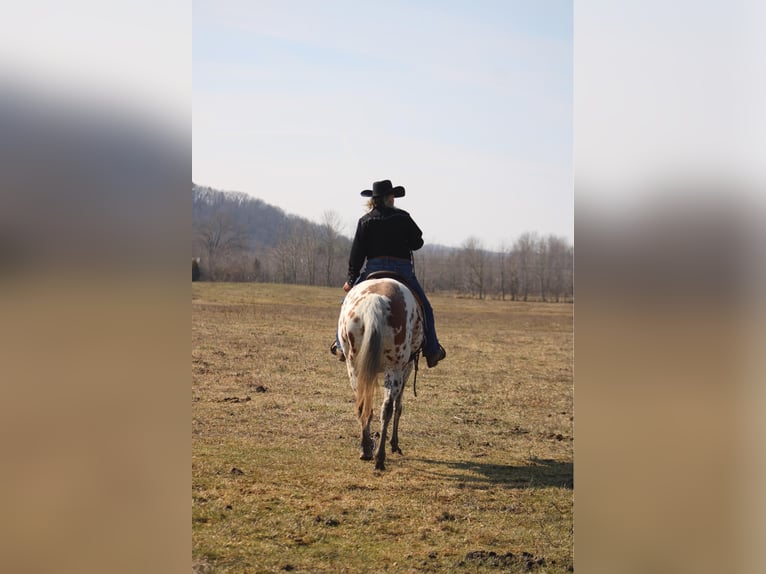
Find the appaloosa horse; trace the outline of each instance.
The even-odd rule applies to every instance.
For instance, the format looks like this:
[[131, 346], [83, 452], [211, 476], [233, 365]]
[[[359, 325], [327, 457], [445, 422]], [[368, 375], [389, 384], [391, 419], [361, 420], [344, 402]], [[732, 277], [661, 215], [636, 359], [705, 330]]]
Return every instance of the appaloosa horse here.
[[360, 457], [363, 461], [372, 459], [375, 445], [370, 435], [370, 423], [372, 416], [374, 394], [378, 373], [384, 373], [385, 396], [381, 408], [381, 426], [379, 444], [375, 451], [376, 469], [385, 470], [385, 445], [389, 423], [393, 414], [393, 425], [391, 437], [391, 451], [401, 454], [398, 444], [398, 427], [402, 409], [402, 396], [404, 387], [413, 367], [413, 356], [421, 347], [423, 340], [423, 315], [420, 306], [410, 290], [402, 283], [391, 278], [369, 279], [358, 284], [349, 292], [342, 306], [338, 324], [339, 339], [344, 353], [351, 386], [355, 390], [357, 415], [362, 428]]

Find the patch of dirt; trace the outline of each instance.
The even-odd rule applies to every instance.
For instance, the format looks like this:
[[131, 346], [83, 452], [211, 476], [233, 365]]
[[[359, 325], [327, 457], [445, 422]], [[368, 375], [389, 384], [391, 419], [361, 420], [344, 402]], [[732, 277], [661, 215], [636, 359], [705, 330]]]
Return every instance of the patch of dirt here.
[[212, 565], [202, 559], [194, 559], [192, 566], [192, 570], [193, 574], [212, 574], [214, 571]]
[[559, 442], [563, 441], [567, 441], [571, 442], [575, 439], [571, 436], [560, 433], [544, 433], [540, 436], [542, 436], [549, 440], [554, 440]]
[[320, 515], [315, 517], [315, 522], [319, 524], [323, 524], [332, 527], [339, 526], [340, 522], [336, 519], [331, 517], [329, 518], [325, 518]]
[[508, 568], [512, 571], [531, 572], [547, 566], [545, 558], [538, 558], [531, 554], [526, 552], [519, 554], [508, 552], [504, 554], [499, 554], [493, 551], [479, 550], [467, 552], [464, 560], [459, 563], [460, 566], [473, 565], [480, 565], [499, 568]]
[[243, 398], [237, 397], [226, 397], [216, 402], [234, 403], [238, 403], [251, 401], [252, 400], [250, 396], [247, 396]]

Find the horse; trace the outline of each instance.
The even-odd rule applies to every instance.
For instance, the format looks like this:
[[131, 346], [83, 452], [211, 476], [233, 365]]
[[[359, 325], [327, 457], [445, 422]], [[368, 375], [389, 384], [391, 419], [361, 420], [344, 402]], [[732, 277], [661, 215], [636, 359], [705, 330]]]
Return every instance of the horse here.
[[393, 278], [368, 279], [355, 285], [348, 293], [343, 303], [338, 322], [339, 341], [345, 355], [348, 374], [352, 388], [356, 394], [356, 412], [361, 428], [361, 445], [360, 460], [372, 460], [375, 444], [370, 435], [370, 428], [375, 390], [379, 373], [383, 373], [385, 392], [380, 415], [381, 426], [379, 442], [374, 454], [376, 470], [385, 470], [385, 445], [389, 423], [393, 417], [393, 424], [390, 443], [392, 452], [402, 454], [398, 439], [399, 420], [402, 412], [402, 396], [404, 387], [423, 342], [423, 312], [412, 291], [401, 282]]

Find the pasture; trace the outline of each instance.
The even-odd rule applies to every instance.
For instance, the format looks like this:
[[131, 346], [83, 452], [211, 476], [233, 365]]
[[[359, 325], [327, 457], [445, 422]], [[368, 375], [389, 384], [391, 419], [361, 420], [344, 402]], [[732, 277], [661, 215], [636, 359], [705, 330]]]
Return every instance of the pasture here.
[[[421, 358], [415, 398], [410, 378], [404, 393], [400, 433], [401, 455], [389, 453], [385, 472], [375, 471], [373, 461], [359, 461], [359, 427], [345, 365], [329, 354], [343, 293], [340, 289], [266, 284], [192, 283], [192, 554], [196, 572], [569, 572], [573, 567], [573, 304], [465, 300], [446, 295], [431, 295], [440, 339], [449, 355], [438, 367], [429, 370]], [[378, 427], [380, 391], [376, 397], [372, 432]]]

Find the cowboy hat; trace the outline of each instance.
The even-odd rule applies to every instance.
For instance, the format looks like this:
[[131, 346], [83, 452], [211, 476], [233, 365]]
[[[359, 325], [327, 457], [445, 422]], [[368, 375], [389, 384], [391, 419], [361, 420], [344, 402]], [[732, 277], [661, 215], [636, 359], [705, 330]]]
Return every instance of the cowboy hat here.
[[390, 180], [381, 180], [373, 183], [372, 190], [362, 190], [361, 195], [365, 197], [379, 197], [391, 194], [398, 198], [405, 196], [405, 191], [404, 187], [400, 186], [393, 187]]

